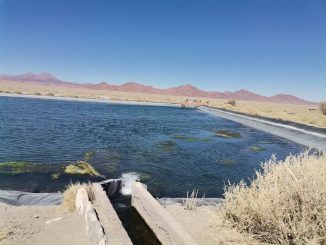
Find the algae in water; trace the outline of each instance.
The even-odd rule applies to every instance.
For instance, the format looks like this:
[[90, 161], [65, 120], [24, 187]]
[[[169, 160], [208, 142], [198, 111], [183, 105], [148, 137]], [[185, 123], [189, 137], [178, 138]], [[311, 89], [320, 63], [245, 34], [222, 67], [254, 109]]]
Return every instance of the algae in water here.
[[260, 152], [265, 151], [265, 148], [258, 146], [251, 146], [250, 149], [251, 151], [256, 152]]
[[86, 174], [92, 176], [101, 176], [101, 174], [95, 170], [93, 166], [90, 166], [92, 165], [88, 163], [83, 161], [78, 161], [80, 162], [66, 166], [65, 171], [66, 174], [77, 174], [84, 175]]
[[216, 136], [223, 138], [241, 138], [241, 134], [236, 132], [234, 132], [227, 130], [219, 130], [217, 131], [216, 132]]

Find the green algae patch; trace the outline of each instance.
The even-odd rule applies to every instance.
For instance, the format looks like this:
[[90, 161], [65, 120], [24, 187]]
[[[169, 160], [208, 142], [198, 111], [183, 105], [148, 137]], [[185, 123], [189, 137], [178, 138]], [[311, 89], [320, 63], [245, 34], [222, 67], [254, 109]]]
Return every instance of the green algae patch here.
[[29, 168], [31, 164], [26, 162], [18, 161], [11, 161], [13, 162], [8, 162], [0, 163], [0, 173], [18, 174], [23, 173], [30, 172], [30, 170]]
[[205, 138], [201, 139], [201, 141], [206, 143], [211, 142], [215, 141], [214, 140], [210, 138]]
[[54, 180], [59, 179], [59, 178], [61, 174], [62, 173], [53, 173], [52, 175], [51, 173], [51, 178]]
[[118, 164], [116, 163], [112, 163], [113, 162], [109, 163], [105, 163], [101, 165], [105, 166], [106, 171], [111, 172], [109, 173], [113, 172], [116, 172], [118, 169]]
[[8, 162], [0, 163], [0, 173], [11, 174], [18, 174], [31, 172], [31, 168], [33, 164], [27, 162], [19, 161], [10, 161], [12, 162]]
[[183, 140], [189, 142], [193, 142], [198, 140], [199, 139], [195, 137], [191, 137], [180, 135], [174, 135], [173, 137], [174, 139]]
[[85, 159], [89, 159], [95, 156], [96, 152], [93, 150], [91, 151], [89, 151], [85, 153], [84, 157]]
[[36, 163], [32, 163], [21, 161], [12, 161], [8, 162], [0, 163], [0, 173], [3, 174], [13, 174], [11, 175], [20, 174], [25, 174], [42, 173], [47, 174], [52, 173], [56, 173], [61, 171], [62, 165], [42, 164]]
[[147, 181], [151, 179], [151, 176], [147, 173], [141, 173], [139, 178], [140, 178], [141, 181]]
[[216, 136], [223, 138], [241, 138], [241, 134], [239, 133], [227, 130], [217, 130], [219, 131], [214, 131], [216, 132]]
[[224, 159], [219, 162], [225, 165], [230, 165], [235, 163], [235, 161], [230, 159]]
[[97, 176], [101, 176], [101, 174], [95, 170], [93, 166], [92, 167], [89, 163], [82, 161], [77, 162], [77, 163], [66, 166], [65, 170], [63, 171], [67, 174], [73, 174], [84, 175]]
[[261, 152], [267, 150], [265, 148], [258, 146], [251, 146], [250, 149], [252, 152]]
[[176, 142], [168, 140], [169, 141], [160, 142], [160, 148], [162, 148], [164, 150], [169, 151], [173, 151], [175, 148], [177, 144]]

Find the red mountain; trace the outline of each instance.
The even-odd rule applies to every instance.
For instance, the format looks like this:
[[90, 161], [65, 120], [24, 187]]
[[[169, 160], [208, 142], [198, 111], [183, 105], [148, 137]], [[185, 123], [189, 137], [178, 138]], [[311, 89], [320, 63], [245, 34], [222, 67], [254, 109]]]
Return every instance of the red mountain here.
[[312, 102], [299, 98], [298, 97], [286, 94], [279, 94], [269, 97], [269, 100], [275, 102], [283, 101], [282, 102], [282, 103], [297, 104], [311, 104]]
[[168, 95], [183, 96], [202, 97], [212, 97], [210, 93], [203, 90], [201, 90], [189, 84], [185, 85], [162, 90], [163, 93]]
[[0, 75], [0, 80], [9, 80], [25, 82], [32, 82], [52, 85], [75, 86], [82, 86], [90, 89], [114, 91], [159, 94], [179, 96], [212, 98], [244, 100], [256, 101], [273, 102], [295, 104], [312, 104], [314, 103], [291, 95], [283, 94], [279, 94], [269, 97], [257, 94], [243, 89], [233, 92], [226, 92], [208, 91], [202, 90], [189, 84], [181, 86], [164, 89], [153, 88], [152, 86], [144, 85], [134, 82], [130, 82], [120, 85], [114, 85], [103, 82], [96, 84], [80, 84], [61, 81], [54, 76], [48, 73], [42, 73], [38, 74], [30, 73], [24, 73], [26, 74], [12, 76], [10, 75]]
[[244, 100], [264, 101], [268, 101], [268, 97], [264, 96], [254, 93], [251, 92], [243, 89], [236, 91], [232, 93], [228, 92], [228, 97], [233, 99]]
[[161, 89], [157, 89], [151, 86], [144, 85], [134, 82], [128, 82], [124, 84], [120, 85], [111, 85], [104, 82], [101, 83], [92, 85], [88, 85], [87, 87], [92, 89], [103, 90], [107, 90], [125, 92], [130, 92], [149, 93], [161, 93]]
[[6, 80], [10, 80], [24, 82], [32, 82], [50, 84], [62, 84], [69, 85], [67, 84], [74, 85], [73, 83], [65, 82], [60, 80], [54, 76], [48, 73], [43, 73], [37, 74], [29, 72], [19, 75], [0, 75], [0, 79]]
[[112, 90], [112, 88], [113, 86], [106, 83], [106, 82], [102, 82], [97, 84], [91, 85], [87, 85], [85, 86], [91, 89], [104, 90]]

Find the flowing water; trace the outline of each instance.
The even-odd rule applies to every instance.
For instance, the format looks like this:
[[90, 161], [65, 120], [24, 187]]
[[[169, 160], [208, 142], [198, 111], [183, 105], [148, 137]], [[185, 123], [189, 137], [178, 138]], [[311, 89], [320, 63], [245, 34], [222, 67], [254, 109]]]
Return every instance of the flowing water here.
[[[274, 152], [278, 159], [283, 159], [290, 153], [296, 153], [302, 150], [303, 146], [279, 137], [192, 109], [186, 109], [170, 107], [128, 105], [19, 98], [0, 97], [0, 163], [15, 162], [19, 161], [35, 164], [41, 164], [39, 169], [35, 168], [26, 172], [21, 171], [11, 172], [0, 170], [0, 189], [9, 189], [29, 191], [58, 191], [71, 181], [101, 180], [101, 177], [90, 177], [86, 175], [54, 174], [66, 165], [80, 161], [86, 161], [107, 178], [118, 178], [123, 175], [127, 178], [135, 175], [148, 185], [150, 193], [158, 197], [185, 197], [187, 190], [199, 189], [199, 193], [208, 197], [221, 197], [224, 185], [228, 180], [232, 183], [253, 177], [255, 169], [259, 168], [260, 162], [269, 159]], [[233, 132], [232, 137], [225, 136], [225, 132]]]

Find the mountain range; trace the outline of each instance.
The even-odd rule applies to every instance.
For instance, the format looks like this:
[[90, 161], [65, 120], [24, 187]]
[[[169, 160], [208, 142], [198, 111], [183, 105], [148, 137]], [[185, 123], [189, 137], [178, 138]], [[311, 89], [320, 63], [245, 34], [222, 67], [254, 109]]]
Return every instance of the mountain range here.
[[98, 90], [102, 90], [126, 92], [144, 93], [168, 95], [178, 96], [210, 98], [243, 100], [267, 102], [285, 103], [292, 104], [312, 104], [314, 103], [292, 95], [286, 94], [279, 94], [272, 96], [265, 96], [251, 92], [247, 90], [243, 89], [233, 92], [226, 92], [208, 91], [202, 90], [190, 84], [165, 89], [161, 89], [146, 85], [134, 82], [128, 82], [121, 85], [115, 85], [104, 82], [93, 84], [83, 84], [63, 81], [48, 73], [43, 73], [37, 74], [29, 72], [19, 75], [10, 75], [0, 74], [0, 80], [17, 81], [22, 82], [39, 83], [51, 85], [71, 86], [75, 86]]

